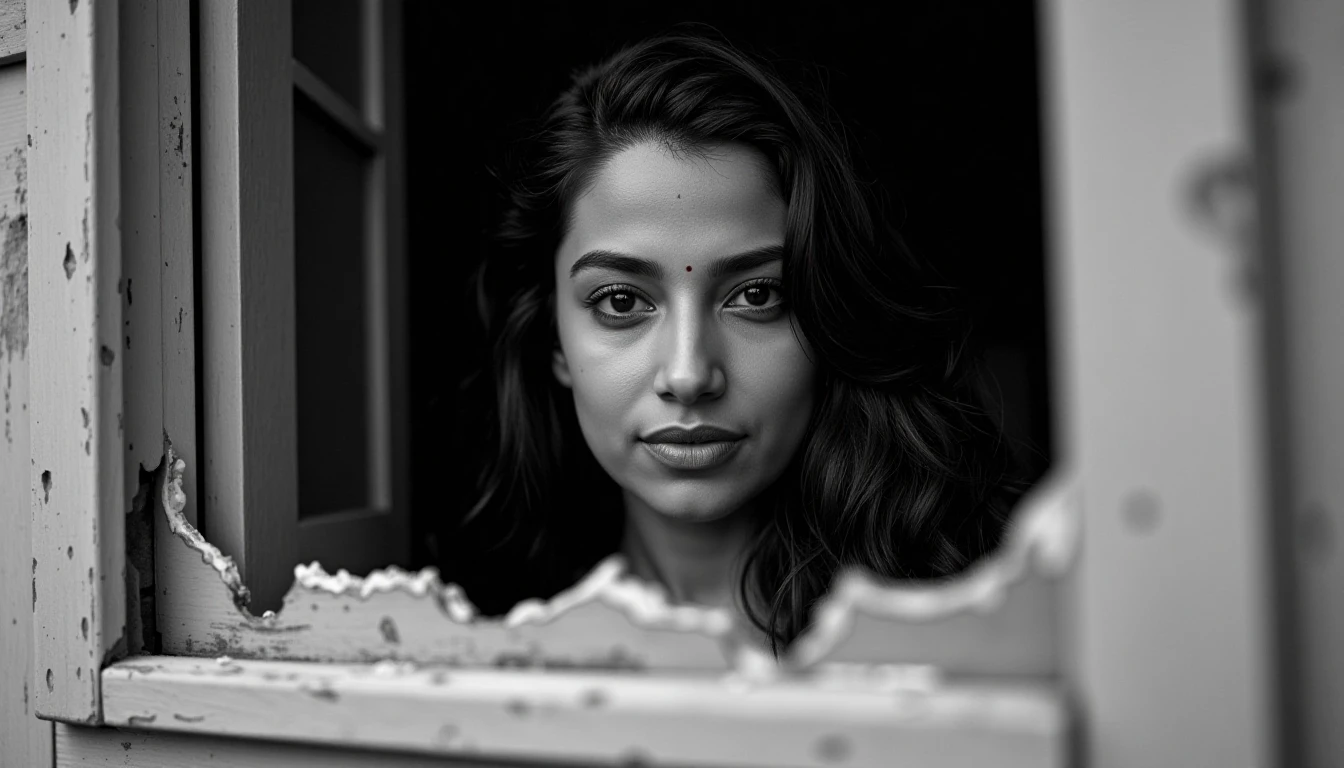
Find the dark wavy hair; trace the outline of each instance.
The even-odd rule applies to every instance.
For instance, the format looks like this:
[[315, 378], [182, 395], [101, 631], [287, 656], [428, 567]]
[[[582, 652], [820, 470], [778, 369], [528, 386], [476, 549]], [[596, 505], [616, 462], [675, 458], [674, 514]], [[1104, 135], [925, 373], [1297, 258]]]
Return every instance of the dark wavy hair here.
[[887, 222], [871, 188], [858, 180], [840, 125], [825, 102], [790, 86], [770, 66], [713, 35], [680, 31], [640, 42], [577, 74], [503, 174], [509, 199], [506, 215], [474, 280], [479, 317], [489, 342], [488, 360], [463, 399], [487, 436], [483, 467], [467, 514], [445, 539], [458, 542], [453, 556], [469, 595], [490, 595], [489, 581], [510, 570], [517, 594], [499, 594], [496, 611], [525, 596], [548, 596], [570, 585], [619, 543], [622, 521], [620, 490], [597, 464], [579, 430], [570, 393], [553, 380], [550, 360], [557, 341], [553, 312], [554, 258], [573, 204], [608, 158], [632, 144], [652, 140], [691, 149], [728, 141], [749, 144], [768, 158], [787, 211], [783, 276], [794, 325], [810, 344], [821, 382], [805, 443], [771, 491], [747, 556], [738, 595], [751, 620], [769, 636], [777, 653], [806, 627], [810, 610], [842, 566], [859, 566], [891, 579], [938, 579], [956, 574], [998, 545], [1012, 504], [1021, 491], [1013, 452], [986, 408], [963, 314], [930, 266], [916, 259]]

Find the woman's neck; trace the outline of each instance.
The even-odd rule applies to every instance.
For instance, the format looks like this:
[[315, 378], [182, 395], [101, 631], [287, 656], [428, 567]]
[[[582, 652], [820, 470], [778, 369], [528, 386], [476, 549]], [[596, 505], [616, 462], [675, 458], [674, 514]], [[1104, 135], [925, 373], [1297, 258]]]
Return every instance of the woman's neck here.
[[655, 511], [627, 493], [625, 503], [625, 530], [621, 548], [635, 576], [664, 585], [674, 602], [726, 607], [734, 606], [742, 555], [752, 534], [751, 516], [748, 510], [741, 510], [722, 519], [711, 521], [678, 520]]

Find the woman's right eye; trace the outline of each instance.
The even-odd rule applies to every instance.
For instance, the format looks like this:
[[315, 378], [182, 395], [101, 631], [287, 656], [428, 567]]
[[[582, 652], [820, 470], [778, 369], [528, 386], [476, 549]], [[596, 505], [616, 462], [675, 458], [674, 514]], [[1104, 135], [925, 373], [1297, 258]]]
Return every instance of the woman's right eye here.
[[621, 288], [614, 288], [609, 290], [599, 292], [589, 299], [589, 306], [603, 314], [617, 316], [627, 317], [639, 312], [651, 312], [655, 310], [650, 303], [632, 290]]

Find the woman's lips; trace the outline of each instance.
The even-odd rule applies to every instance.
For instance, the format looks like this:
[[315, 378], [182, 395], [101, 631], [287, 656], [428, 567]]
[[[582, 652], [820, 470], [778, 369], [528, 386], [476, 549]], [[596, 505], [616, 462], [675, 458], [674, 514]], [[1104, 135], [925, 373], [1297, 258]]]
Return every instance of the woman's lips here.
[[726, 463], [736, 451], [743, 439], [691, 443], [681, 442], [642, 442], [644, 446], [654, 458], [675, 469], [694, 470], [709, 469]]

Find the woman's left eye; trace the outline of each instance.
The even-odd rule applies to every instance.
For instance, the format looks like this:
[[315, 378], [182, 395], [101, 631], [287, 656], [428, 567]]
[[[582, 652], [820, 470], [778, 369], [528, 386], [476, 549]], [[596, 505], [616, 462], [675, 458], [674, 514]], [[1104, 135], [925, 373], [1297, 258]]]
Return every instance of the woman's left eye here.
[[747, 286], [734, 295], [727, 306], [735, 308], [754, 309], [764, 310], [773, 308], [783, 302], [783, 296], [779, 286], [768, 283], [755, 283]]

